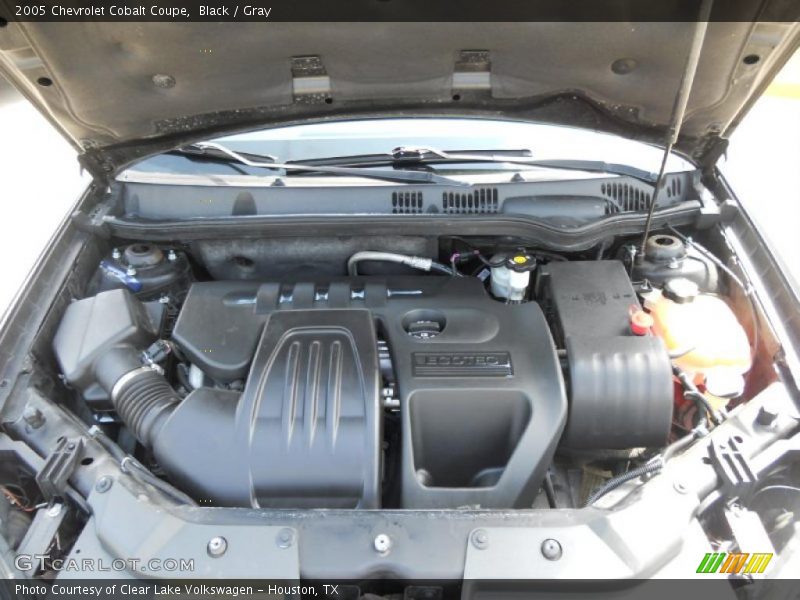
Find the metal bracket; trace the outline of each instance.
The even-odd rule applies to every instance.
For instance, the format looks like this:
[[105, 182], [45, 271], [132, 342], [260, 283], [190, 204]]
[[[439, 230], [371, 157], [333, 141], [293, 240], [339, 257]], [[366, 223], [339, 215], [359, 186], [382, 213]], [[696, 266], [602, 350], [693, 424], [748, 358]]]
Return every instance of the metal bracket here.
[[463, 50], [459, 52], [459, 57], [455, 64], [453, 75], [452, 87], [454, 92], [469, 91], [475, 92], [491, 90], [491, 56], [489, 50]]
[[36, 481], [46, 500], [50, 501], [55, 498], [64, 496], [69, 478], [74, 471], [83, 455], [84, 439], [80, 437], [74, 438], [60, 438], [55, 448], [47, 458], [44, 464], [36, 476]]
[[725, 442], [711, 442], [708, 447], [711, 463], [721, 482], [720, 492], [724, 497], [731, 498], [742, 497], [750, 492], [758, 480], [750, 461], [741, 449], [742, 438], [738, 436], [732, 436]]
[[330, 102], [331, 86], [330, 79], [320, 57], [315, 55], [291, 57], [291, 70], [293, 81], [293, 98], [296, 103], [311, 104]]

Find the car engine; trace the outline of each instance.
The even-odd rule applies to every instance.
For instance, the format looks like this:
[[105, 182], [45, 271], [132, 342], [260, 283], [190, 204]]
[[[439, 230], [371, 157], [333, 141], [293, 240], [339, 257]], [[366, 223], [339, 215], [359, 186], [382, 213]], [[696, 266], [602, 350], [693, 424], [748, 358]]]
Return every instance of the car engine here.
[[[198, 502], [220, 506], [288, 508], [525, 508], [533, 505], [557, 453], [606, 452], [666, 445], [671, 431], [674, 392], [670, 356], [662, 339], [635, 326], [642, 310], [628, 270], [621, 260], [564, 260], [560, 257], [537, 257], [522, 248], [492, 256], [477, 277], [458, 273], [408, 275], [408, 267], [442, 265], [419, 257], [396, 258], [396, 271], [358, 276], [353, 260], [348, 275], [263, 281], [250, 279], [198, 280], [192, 276], [189, 257], [181, 251], [139, 244], [114, 253], [101, 262], [88, 295], [68, 306], [52, 344], [65, 381], [78, 391], [97, 420], [120, 428], [121, 439], [137, 443], [159, 473]], [[366, 252], [361, 263], [373, 264], [385, 258]]]

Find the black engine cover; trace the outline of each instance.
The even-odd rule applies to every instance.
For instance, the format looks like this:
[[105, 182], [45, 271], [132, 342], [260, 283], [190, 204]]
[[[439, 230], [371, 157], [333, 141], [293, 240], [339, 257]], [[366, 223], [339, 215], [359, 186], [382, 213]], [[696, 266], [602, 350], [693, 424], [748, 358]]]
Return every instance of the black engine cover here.
[[[251, 375], [242, 396], [205, 388], [193, 392], [172, 414], [160, 434], [155, 449], [164, 467], [197, 495], [227, 504], [282, 508], [377, 508], [380, 504], [380, 426], [376, 336], [370, 311], [356, 309], [335, 311], [305, 310], [272, 313], [263, 330], [252, 362]], [[196, 439], [189, 453], [180, 445], [189, 439]], [[214, 433], [197, 438], [212, 429]]]
[[[193, 284], [172, 334], [190, 360], [215, 379], [228, 382], [248, 376], [243, 395], [203, 388], [192, 393], [171, 416], [156, 444], [157, 455], [171, 475], [189, 489], [226, 504], [290, 507], [376, 507], [380, 498], [381, 415], [376, 331], [386, 340], [392, 356], [402, 419], [402, 506], [408, 508], [476, 506], [498, 508], [530, 506], [558, 443], [567, 415], [567, 402], [558, 358], [544, 317], [537, 303], [505, 305], [490, 298], [478, 279], [442, 277], [367, 277], [307, 283], [208, 282]], [[210, 428], [213, 432], [193, 457], [179, 447]], [[212, 414], [216, 427], [199, 426]]]

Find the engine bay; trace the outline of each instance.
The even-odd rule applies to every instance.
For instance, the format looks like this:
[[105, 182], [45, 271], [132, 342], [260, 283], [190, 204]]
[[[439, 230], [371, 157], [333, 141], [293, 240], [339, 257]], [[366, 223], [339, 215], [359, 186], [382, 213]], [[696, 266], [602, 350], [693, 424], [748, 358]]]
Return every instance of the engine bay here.
[[[292, 509], [457, 508], [499, 509], [584, 506], [617, 465], [646, 464], [653, 454], [717, 418], [727, 403], [741, 400], [750, 363], [750, 343], [735, 314], [719, 296], [719, 266], [680, 235], [656, 234], [647, 243], [647, 255], [636, 261], [625, 244], [592, 257], [559, 254], [505, 241], [441, 237], [435, 256], [401, 254], [383, 244], [379, 250], [356, 250], [345, 262], [323, 261], [271, 279], [269, 261], [239, 242], [201, 248], [139, 243], [112, 249], [100, 261], [83, 298], [68, 305], [53, 340], [53, 351], [65, 383], [76, 392], [85, 413], [124, 449], [198, 503], [215, 506]], [[714, 323], [696, 323], [726, 314], [727, 346], [715, 345]], [[435, 243], [406, 241], [402, 245], [430, 249]]]
[[[600, 555], [618, 562], [598, 564], [591, 577], [646, 577], [703, 552], [750, 548], [737, 519], [747, 514], [779, 553], [792, 539], [791, 505], [781, 491], [796, 481], [792, 441], [776, 444], [797, 428], [790, 396], [782, 393], [776, 339], [731, 244], [736, 238], [717, 225], [655, 227], [646, 242], [638, 232], [544, 243], [533, 228], [447, 217], [449, 231], [395, 226], [374, 231], [329, 227], [314, 238], [300, 228], [256, 236], [248, 219], [217, 231], [204, 223], [194, 224], [195, 233], [130, 223], [125, 236], [118, 218], [111, 236], [77, 230], [68, 271], [56, 290], [3, 416], [0, 533], [17, 553], [49, 556], [26, 573], [42, 577], [60, 576], [53, 560], [193, 557], [207, 574], [252, 577], [253, 562], [236, 556], [258, 556], [260, 576], [359, 579], [384, 574], [456, 581], [499, 576], [524, 580], [532, 563], [540, 576], [555, 580], [567, 563], [577, 570]], [[664, 544], [652, 545], [652, 526]], [[412, 214], [408, 223], [429, 220]]]
[[[59, 28], [33, 19], [7, 19], [0, 70], [71, 144], [90, 180], [0, 322], [0, 569], [24, 595], [117, 592], [92, 580], [124, 578], [122, 595], [281, 595], [289, 597], [427, 599], [604, 595], [651, 597], [660, 580], [704, 579], [738, 599], [789, 596], [800, 550], [800, 332], [798, 288], [770, 241], [730, 186], [755, 165], [723, 160], [742, 120], [797, 46], [797, 23], [767, 6], [729, 20], [706, 0], [674, 19], [636, 23], [637, 8], [616, 23], [486, 22], [278, 24], [269, 35], [216, 22], [189, 24], [175, 30], [97, 23]], [[61, 173], [47, 152], [18, 155], [26, 167], [60, 185]], [[51, 192], [34, 180], [13, 190], [11, 201], [38, 200]], [[752, 197], [770, 203], [780, 186], [757, 186], [771, 169], [750, 177]], [[28, 226], [46, 224], [31, 210]]]

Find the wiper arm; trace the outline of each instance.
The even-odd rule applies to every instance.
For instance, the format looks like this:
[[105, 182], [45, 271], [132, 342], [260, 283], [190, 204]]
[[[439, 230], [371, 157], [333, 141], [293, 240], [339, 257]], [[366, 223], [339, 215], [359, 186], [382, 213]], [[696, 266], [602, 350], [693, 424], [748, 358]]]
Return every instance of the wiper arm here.
[[446, 151], [430, 148], [400, 147], [387, 154], [370, 154], [295, 161], [291, 163], [313, 166], [335, 165], [340, 166], [359, 167], [407, 164], [487, 163], [499, 163], [533, 167], [582, 171], [604, 173], [630, 177], [652, 185], [656, 182], [657, 174], [627, 165], [602, 161], [565, 159], [537, 160], [533, 158], [529, 150], [484, 150]]
[[213, 142], [200, 142], [187, 147], [172, 151], [178, 154], [208, 158], [214, 160], [228, 161], [232, 160], [244, 165], [256, 168], [301, 172], [311, 172], [343, 176], [350, 176], [395, 182], [444, 184], [452, 186], [470, 186], [467, 183], [427, 171], [395, 170], [376, 170], [366, 171], [361, 168], [350, 168], [337, 166], [319, 165], [308, 165], [297, 163], [282, 163], [272, 156], [237, 152], [220, 144]]
[[604, 173], [630, 177], [652, 185], [657, 179], [658, 174], [624, 164], [614, 163], [608, 163], [601, 161], [564, 159], [555, 159], [551, 160], [545, 160], [531, 161], [524, 164], [546, 168], [582, 171]]
[[360, 167], [390, 165], [415, 164], [436, 164], [450, 162], [506, 162], [510, 159], [519, 158], [531, 158], [531, 153], [528, 149], [510, 150], [469, 150], [445, 151], [429, 148], [405, 147], [398, 147], [388, 153], [365, 154], [290, 161], [290, 164], [297, 164], [313, 166], [355, 166]]

